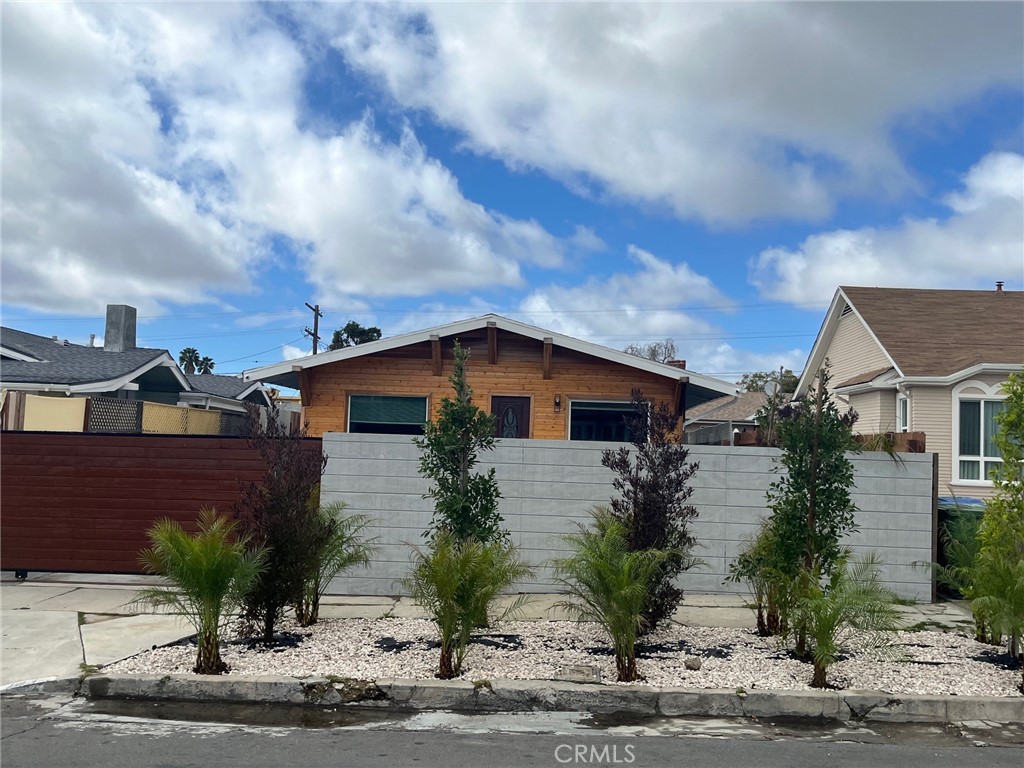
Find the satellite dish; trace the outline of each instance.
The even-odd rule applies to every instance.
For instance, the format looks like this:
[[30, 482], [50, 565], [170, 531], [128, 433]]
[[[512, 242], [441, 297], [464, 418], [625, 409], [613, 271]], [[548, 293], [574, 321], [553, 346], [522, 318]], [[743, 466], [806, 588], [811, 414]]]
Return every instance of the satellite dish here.
[[780, 387], [780, 383], [777, 379], [773, 379], [765, 383], [763, 391], [766, 396], [770, 398], [775, 398], [778, 394]]

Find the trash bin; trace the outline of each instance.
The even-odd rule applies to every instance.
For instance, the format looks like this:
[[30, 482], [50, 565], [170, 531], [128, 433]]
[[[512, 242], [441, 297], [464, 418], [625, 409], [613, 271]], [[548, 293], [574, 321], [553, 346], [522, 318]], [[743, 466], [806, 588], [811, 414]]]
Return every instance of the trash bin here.
[[[985, 509], [985, 500], [973, 497], [939, 497], [937, 505], [938, 542], [937, 561], [942, 567], [949, 564], [946, 549], [946, 528], [957, 515], [966, 516], [979, 523]], [[952, 590], [947, 586], [939, 584], [939, 592], [945, 595], [956, 598], [962, 597], [957, 590]]]

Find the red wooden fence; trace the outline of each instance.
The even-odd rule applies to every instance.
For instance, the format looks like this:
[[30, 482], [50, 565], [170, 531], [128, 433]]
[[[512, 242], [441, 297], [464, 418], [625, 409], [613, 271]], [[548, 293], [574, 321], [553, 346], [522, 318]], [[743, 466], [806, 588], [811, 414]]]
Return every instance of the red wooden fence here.
[[190, 528], [203, 505], [230, 514], [245, 481], [259, 481], [266, 465], [244, 439], [200, 436], [166, 436], [4, 432], [0, 440], [0, 568], [8, 570], [141, 573], [137, 552], [149, 544], [145, 533], [155, 520], [167, 516]]

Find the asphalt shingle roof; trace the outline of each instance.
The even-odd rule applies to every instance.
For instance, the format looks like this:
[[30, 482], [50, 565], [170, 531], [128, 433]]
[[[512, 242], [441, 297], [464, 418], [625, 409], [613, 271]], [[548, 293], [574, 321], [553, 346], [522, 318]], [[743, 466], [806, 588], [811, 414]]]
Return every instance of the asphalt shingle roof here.
[[748, 421], [763, 406], [768, 397], [763, 392], [744, 392], [737, 395], [729, 395], [718, 398], [687, 409], [686, 414], [687, 421]]
[[113, 380], [130, 374], [159, 357], [168, 354], [164, 349], [138, 348], [121, 352], [108, 352], [99, 347], [93, 347], [71, 344], [65, 346], [63, 342], [8, 328], [0, 328], [0, 344], [19, 353], [36, 358], [36, 362], [4, 360], [0, 363], [0, 378], [4, 383], [83, 384]]
[[193, 390], [216, 396], [228, 398], [237, 398], [244, 392], [253, 387], [253, 382], [246, 382], [239, 377], [213, 374], [184, 374]]
[[945, 376], [980, 363], [1018, 365], [1024, 363], [1024, 291], [983, 291], [842, 287], [843, 292], [905, 376]]

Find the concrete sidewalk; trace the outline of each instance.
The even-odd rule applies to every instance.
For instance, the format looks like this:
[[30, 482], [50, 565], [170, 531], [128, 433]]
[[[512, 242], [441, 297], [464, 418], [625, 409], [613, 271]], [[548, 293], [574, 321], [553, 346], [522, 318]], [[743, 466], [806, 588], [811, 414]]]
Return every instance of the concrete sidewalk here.
[[[11, 572], [3, 572], [0, 582], [0, 626], [2, 630], [2, 663], [0, 667], [0, 686], [44, 678], [73, 676], [158, 646], [175, 642], [192, 634], [191, 626], [180, 617], [146, 611], [132, 603], [138, 587], [158, 582], [154, 577], [92, 574], [37, 573], [23, 583], [15, 580]], [[749, 628], [754, 627], [754, 615], [743, 596], [725, 595], [688, 595], [673, 618], [682, 625]], [[324, 618], [424, 617], [420, 608], [405, 597], [326, 595], [319, 614]], [[970, 614], [963, 605], [952, 603], [899, 606], [909, 628], [950, 630], [974, 626]], [[523, 615], [526, 620], [560, 620], [568, 617], [558, 605], [560, 595], [536, 594]]]

